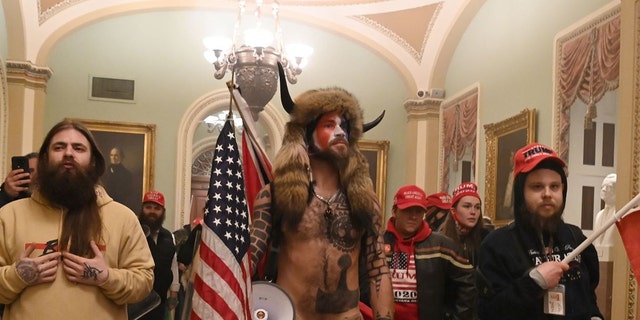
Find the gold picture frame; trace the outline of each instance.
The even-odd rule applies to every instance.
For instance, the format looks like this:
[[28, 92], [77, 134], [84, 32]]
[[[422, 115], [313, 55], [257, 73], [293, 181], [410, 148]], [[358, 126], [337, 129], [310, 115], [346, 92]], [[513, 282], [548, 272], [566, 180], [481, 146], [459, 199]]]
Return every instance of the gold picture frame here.
[[[105, 160], [106, 167], [105, 174], [101, 177], [101, 181], [105, 186], [109, 195], [117, 201], [125, 205], [135, 212], [140, 210], [142, 203], [142, 195], [146, 192], [154, 189], [154, 165], [156, 124], [148, 124], [81, 119], [68, 119], [83, 123], [92, 133]], [[118, 183], [119, 187], [109, 191], [105, 182], [110, 179], [106, 176], [118, 170], [112, 170], [110, 153], [115, 148], [119, 148], [123, 155], [121, 163], [130, 173], [126, 182]]]
[[386, 218], [386, 207], [385, 203], [386, 195], [386, 187], [387, 165], [388, 153], [390, 142], [386, 140], [367, 140], [363, 139], [358, 142], [359, 148], [369, 163], [370, 176], [371, 176], [381, 209], [381, 214]]
[[520, 148], [536, 140], [536, 109], [525, 109], [517, 115], [496, 123], [484, 125], [486, 140], [486, 166], [485, 189], [485, 214], [491, 218], [495, 225], [502, 226], [510, 222], [513, 218], [513, 204], [511, 190], [513, 183], [513, 154]]

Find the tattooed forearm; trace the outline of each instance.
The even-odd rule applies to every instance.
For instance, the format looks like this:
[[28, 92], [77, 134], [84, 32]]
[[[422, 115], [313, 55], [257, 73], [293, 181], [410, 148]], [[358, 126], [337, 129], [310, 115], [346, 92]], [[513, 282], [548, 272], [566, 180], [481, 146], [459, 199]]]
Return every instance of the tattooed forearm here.
[[84, 279], [93, 279], [94, 281], [98, 281], [98, 275], [104, 271], [94, 267], [87, 265], [89, 264], [84, 263], [85, 268], [82, 277]]
[[387, 266], [383, 250], [384, 245], [382, 236], [380, 231], [382, 227], [381, 220], [381, 215], [378, 207], [371, 213], [372, 227], [373, 229], [369, 231], [365, 238], [366, 244], [365, 248], [366, 252], [367, 273], [369, 278], [375, 283], [376, 294], [380, 293], [382, 280], [384, 276], [388, 276], [389, 272], [388, 266]]
[[17, 272], [21, 279], [29, 284], [33, 284], [37, 280], [39, 276], [39, 272], [37, 264], [31, 260], [19, 260], [16, 265]]
[[389, 270], [381, 250], [382, 244], [379, 236], [375, 235], [369, 235], [366, 240], [367, 242], [366, 250], [367, 250], [366, 256], [367, 270], [367, 274], [370, 279], [375, 282], [376, 293], [379, 293], [382, 280], [383, 276], [387, 275], [389, 274]]
[[253, 219], [251, 227], [251, 265], [255, 268], [266, 252], [268, 247], [269, 237], [272, 226], [272, 217], [270, 212], [271, 206], [270, 202], [271, 198], [270, 192], [268, 190], [264, 190], [258, 194], [254, 207]]
[[267, 249], [268, 245], [268, 237], [271, 226], [266, 223], [265, 219], [265, 215], [269, 215], [263, 211], [257, 210], [254, 213], [254, 221], [251, 228], [251, 253], [252, 265], [256, 265], [261, 259], [265, 253]]

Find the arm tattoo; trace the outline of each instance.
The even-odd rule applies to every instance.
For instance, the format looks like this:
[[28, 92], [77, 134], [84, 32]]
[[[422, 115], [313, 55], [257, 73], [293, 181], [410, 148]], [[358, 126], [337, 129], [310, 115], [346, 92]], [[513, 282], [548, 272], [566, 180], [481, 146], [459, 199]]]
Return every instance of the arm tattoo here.
[[[388, 275], [389, 271], [382, 249], [384, 245], [382, 235], [380, 234], [381, 226], [381, 216], [379, 211], [374, 211], [371, 215], [373, 230], [369, 231], [365, 238], [366, 244], [366, 262], [369, 279], [372, 279], [375, 283], [376, 293], [380, 293], [380, 288], [383, 276]], [[384, 320], [384, 317], [380, 318]]]
[[[272, 226], [272, 216], [270, 212], [271, 206], [271, 193], [267, 190], [263, 190], [258, 196], [254, 205], [253, 219], [251, 227], [251, 264], [253, 268], [257, 268], [257, 266], [266, 252], [268, 247], [269, 238]], [[255, 269], [251, 271], [254, 273]]]
[[366, 256], [366, 260], [368, 275], [369, 279], [371, 279], [375, 282], [376, 286], [376, 292], [379, 293], [381, 283], [383, 275], [389, 274], [388, 266], [386, 265], [386, 261], [381, 254], [381, 249], [380, 251], [381, 244], [380, 237], [373, 235], [369, 235], [366, 239], [367, 243], [366, 248], [367, 251]]
[[100, 270], [94, 267], [89, 266], [88, 264], [84, 263], [85, 269], [84, 267], [84, 272], [82, 276], [83, 279], [93, 279], [94, 281], [98, 281], [98, 274], [102, 273], [103, 271], [104, 270]]
[[21, 279], [29, 284], [33, 284], [37, 280], [39, 276], [39, 272], [37, 264], [31, 260], [19, 260], [16, 265], [17, 272]]

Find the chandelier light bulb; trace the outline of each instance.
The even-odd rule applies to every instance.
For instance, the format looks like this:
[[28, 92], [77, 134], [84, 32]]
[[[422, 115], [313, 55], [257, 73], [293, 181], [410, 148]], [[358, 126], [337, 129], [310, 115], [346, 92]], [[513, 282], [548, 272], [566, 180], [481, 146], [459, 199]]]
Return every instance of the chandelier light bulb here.
[[314, 50], [312, 47], [305, 44], [295, 43], [296, 44], [291, 44], [287, 46], [286, 51], [288, 57], [291, 62], [295, 63], [294, 67], [300, 69], [306, 67], [308, 60], [307, 58], [312, 55]]
[[214, 50], [207, 50], [203, 52], [204, 57], [209, 64], [213, 64], [219, 61], [219, 57]]
[[295, 58], [300, 58], [305, 59], [312, 55], [314, 51], [312, 47], [305, 44], [298, 43], [294, 43], [287, 46], [286, 50], [289, 56]]

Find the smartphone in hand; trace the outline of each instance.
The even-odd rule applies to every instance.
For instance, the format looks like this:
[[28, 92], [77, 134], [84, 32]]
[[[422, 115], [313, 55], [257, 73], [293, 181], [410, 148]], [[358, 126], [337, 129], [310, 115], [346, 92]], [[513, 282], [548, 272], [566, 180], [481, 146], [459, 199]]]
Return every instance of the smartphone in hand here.
[[[29, 162], [28, 158], [24, 156], [13, 156], [11, 160], [12, 160], [12, 170], [21, 169], [25, 170], [24, 171], [24, 172], [29, 173], [29, 175], [21, 179], [22, 180], [26, 180], [30, 179], [30, 173]], [[25, 191], [21, 191], [20, 194], [21, 198], [29, 195], [29, 193]], [[27, 187], [26, 183], [25, 183], [21, 185], [24, 187]]]
[[[30, 161], [26, 158], [28, 157], [20, 156], [13, 156], [11, 160], [12, 160], [12, 170], [21, 169], [23, 169], [25, 173], [30, 173], [29, 162]], [[26, 177], [21, 179], [24, 180], [29, 179], [29, 176]]]
[[26, 172], [29, 172], [29, 162], [27, 158], [28, 157], [20, 156], [13, 156], [11, 160], [12, 160], [12, 170], [21, 169], [22, 169]]

